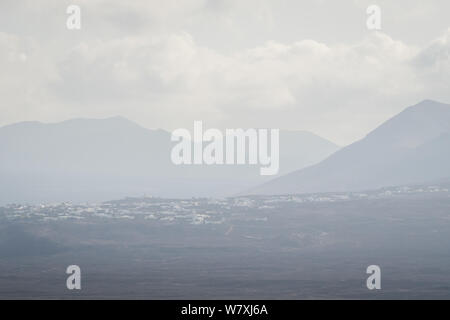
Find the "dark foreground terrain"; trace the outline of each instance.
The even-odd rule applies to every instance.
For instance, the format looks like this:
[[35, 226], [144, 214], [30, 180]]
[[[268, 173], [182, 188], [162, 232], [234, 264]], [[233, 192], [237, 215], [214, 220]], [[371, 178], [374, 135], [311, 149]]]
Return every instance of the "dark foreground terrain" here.
[[[196, 299], [361, 299], [408, 299], [413, 298], [450, 299], [450, 192], [441, 187], [382, 189], [366, 193], [265, 197], [244, 197], [219, 200], [202, 199], [178, 200], [147, 198], [133, 198], [94, 205], [52, 204], [35, 206], [11, 205], [0, 209], [0, 298], [51, 299], [55, 298]], [[82, 269], [82, 290], [69, 292], [66, 287], [66, 267], [75, 264]], [[366, 286], [366, 267], [373, 264], [380, 265], [382, 272], [382, 289], [370, 291]]]

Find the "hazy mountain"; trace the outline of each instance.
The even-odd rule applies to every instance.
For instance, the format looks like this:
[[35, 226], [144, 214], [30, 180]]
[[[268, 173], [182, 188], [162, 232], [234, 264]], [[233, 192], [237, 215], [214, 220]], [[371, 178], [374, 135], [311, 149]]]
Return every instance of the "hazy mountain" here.
[[427, 100], [410, 107], [381, 125], [361, 140], [343, 148], [318, 164], [303, 169], [275, 179], [247, 192], [253, 194], [275, 194], [362, 190], [394, 185], [411, 184], [433, 181], [450, 177], [450, 105]]
[[[37, 122], [24, 122], [6, 126], [0, 128], [0, 204], [16, 202], [63, 201], [90, 201], [107, 200], [124, 196], [149, 195], [169, 197], [213, 196], [225, 196], [262, 183], [269, 178], [259, 176], [259, 166], [174, 166], [170, 158], [171, 147], [175, 144], [170, 141], [170, 133], [163, 130], [149, 130], [121, 117], [100, 120], [86, 119], [76, 119], [53, 124], [45, 124]], [[285, 173], [319, 162], [338, 148], [333, 143], [307, 132], [297, 131], [280, 132], [280, 174]]]

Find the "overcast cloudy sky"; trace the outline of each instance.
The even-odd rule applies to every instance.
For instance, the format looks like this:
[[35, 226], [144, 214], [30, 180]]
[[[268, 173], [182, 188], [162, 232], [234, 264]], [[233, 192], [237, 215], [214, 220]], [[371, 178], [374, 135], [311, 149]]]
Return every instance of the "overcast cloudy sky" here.
[[[174, 129], [178, 127], [191, 128], [194, 120], [203, 120], [206, 127], [230, 128], [243, 127], [262, 127], [309, 130], [342, 145], [355, 141], [382, 122], [406, 107], [428, 98], [450, 103], [450, 0], [398, 0], [394, 1], [322, 0], [299, 1], [295, 0], [182, 0], [149, 1], [87, 0], [58, 1], [52, 0], [0, 0], [0, 125], [29, 120], [52, 122], [77, 117], [92, 117], [99, 118], [121, 115], [150, 128]], [[82, 11], [82, 30], [72, 32], [66, 28], [66, 9], [69, 4], [78, 4]], [[371, 31], [366, 28], [366, 8], [371, 4], [380, 5], [382, 12], [382, 31]]]

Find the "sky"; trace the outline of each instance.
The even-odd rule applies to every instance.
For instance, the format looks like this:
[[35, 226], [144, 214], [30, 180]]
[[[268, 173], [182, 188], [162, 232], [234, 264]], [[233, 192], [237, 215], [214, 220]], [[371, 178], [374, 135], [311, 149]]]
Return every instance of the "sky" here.
[[[72, 118], [102, 118], [121, 115], [148, 128], [161, 128], [169, 131], [179, 128], [192, 129], [194, 120], [201, 120], [206, 128], [273, 128], [310, 131], [343, 146], [360, 139], [377, 126], [405, 108], [428, 98], [450, 104], [450, 2], [446, 0], [327, 1], [323, 0], [245, 0], [122, 1], [116, 0], [0, 0], [0, 126], [21, 121], [57, 122]], [[377, 4], [381, 10], [381, 30], [369, 30], [366, 25], [368, 5]], [[73, 4], [81, 8], [81, 30], [67, 30], [67, 7]]]

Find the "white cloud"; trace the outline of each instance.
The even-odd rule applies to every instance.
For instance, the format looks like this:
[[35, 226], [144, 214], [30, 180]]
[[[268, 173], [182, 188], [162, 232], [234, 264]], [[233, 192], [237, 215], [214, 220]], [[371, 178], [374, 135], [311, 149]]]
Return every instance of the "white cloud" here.
[[[0, 92], [3, 98], [1, 124], [24, 120], [56, 121], [72, 117], [103, 117], [120, 114], [149, 127], [160, 127], [168, 129], [190, 126], [193, 120], [203, 120], [207, 126], [226, 127], [274, 127], [311, 130], [343, 144], [361, 137], [371, 129], [406, 106], [427, 98], [450, 102], [450, 60], [449, 55], [450, 31], [425, 46], [411, 45], [380, 32], [371, 32], [359, 41], [328, 43], [310, 39], [288, 42], [270, 40], [250, 48], [222, 50], [199, 41], [193, 33], [187, 31], [190, 25], [199, 21], [215, 21], [234, 30], [239, 30], [238, 17], [244, 16], [253, 10], [264, 24], [270, 24], [273, 17], [269, 2], [245, 3], [239, 1], [210, 3], [202, 0], [190, 0], [177, 7], [175, 1], [159, 2], [133, 1], [125, 6], [118, 1], [84, 0], [79, 2], [86, 9], [83, 16], [83, 32], [71, 33], [64, 29], [55, 31], [56, 38], [0, 32]], [[127, 24], [132, 30], [121, 27]]]

